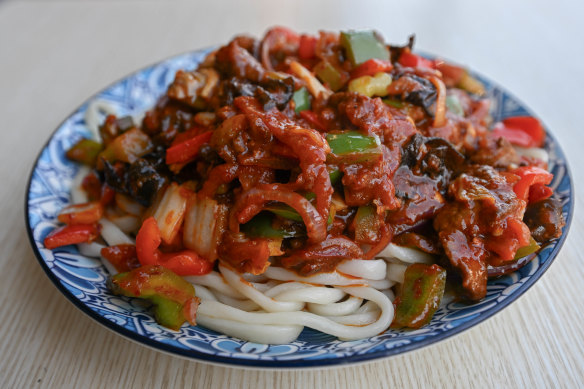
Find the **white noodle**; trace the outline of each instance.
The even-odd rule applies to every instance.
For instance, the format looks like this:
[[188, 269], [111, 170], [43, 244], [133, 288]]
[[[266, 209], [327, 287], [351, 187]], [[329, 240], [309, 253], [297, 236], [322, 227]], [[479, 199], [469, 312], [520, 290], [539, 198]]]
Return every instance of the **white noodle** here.
[[251, 284], [246, 281], [236, 272], [220, 265], [219, 268], [222, 274], [231, 287], [260, 306], [265, 310], [269, 312], [280, 312], [299, 311], [304, 307], [304, 303], [300, 302], [280, 302], [266, 296], [261, 292], [254, 288]]
[[200, 298], [202, 300], [206, 300], [217, 301], [217, 299], [214, 294], [210, 290], [205, 287], [201, 285], [196, 285], [195, 288], [195, 292], [196, 296]]
[[380, 291], [385, 295], [393, 302], [395, 299], [395, 294], [392, 289], [385, 289]]
[[104, 257], [102, 255], [101, 259], [108, 272], [113, 276], [119, 273], [113, 264], [108, 260]]
[[387, 277], [388, 279], [396, 282], [401, 284], [404, 280], [404, 275], [407, 268], [407, 265], [395, 263], [389, 263], [387, 269]]
[[276, 285], [268, 289], [261, 291], [268, 297], [273, 298], [280, 293], [285, 292], [292, 290], [304, 289], [308, 286], [312, 285], [298, 282], [289, 281], [287, 282], [283, 282]]
[[308, 303], [307, 306], [308, 311], [323, 316], [343, 316], [351, 314], [357, 311], [357, 309], [362, 305], [363, 299], [357, 297], [351, 296], [347, 300], [331, 304], [322, 304]]
[[223, 303], [245, 311], [255, 311], [260, 309], [259, 305], [254, 302], [250, 300], [241, 300], [233, 298], [221, 293], [216, 292], [215, 295], [218, 301]]
[[246, 297], [240, 293], [229, 285], [221, 274], [213, 271], [213, 272], [200, 276], [185, 276], [184, 279], [193, 284], [197, 286], [199, 285], [203, 285], [213, 289], [230, 297], [239, 299], [243, 299]]
[[337, 271], [353, 276], [366, 279], [377, 280], [381, 280], [385, 278], [386, 270], [386, 264], [384, 260], [371, 260], [351, 259], [353, 260], [348, 260], [341, 263], [336, 267]]
[[270, 279], [263, 274], [256, 275], [249, 273], [244, 273], [242, 276], [245, 280], [249, 282], [256, 283], [264, 282], [269, 280]]
[[326, 318], [338, 323], [349, 326], [359, 326], [368, 325], [376, 321], [380, 314], [380, 312], [378, 309], [374, 311], [371, 311], [344, 316], [331, 316]]
[[101, 257], [101, 249], [107, 247], [104, 245], [100, 244], [96, 242], [92, 242], [90, 243], [80, 243], [77, 245], [79, 252], [83, 255], [88, 257], [99, 258]]
[[284, 291], [273, 298], [279, 301], [300, 302], [306, 302], [322, 304], [327, 304], [334, 303], [342, 299], [346, 294], [339, 289], [322, 287], [306, 287], [303, 289]]
[[[345, 326], [327, 318], [303, 311], [291, 312], [270, 312], [264, 313], [243, 311], [218, 302], [210, 301], [204, 301], [199, 305], [198, 315], [221, 319], [226, 319], [250, 324], [279, 325], [291, 325], [306, 326], [345, 340], [355, 340], [370, 337], [378, 334], [388, 328], [393, 318], [393, 305], [383, 293], [369, 287], [345, 287], [340, 289], [346, 293], [372, 301], [380, 307], [381, 314], [373, 323], [363, 326]], [[273, 339], [273, 343], [286, 343], [281, 339]], [[266, 342], [265, 336], [254, 341]], [[248, 338], [247, 334], [241, 333], [241, 337]]]
[[397, 244], [389, 243], [377, 256], [377, 257], [386, 259], [395, 258], [407, 263], [419, 263], [432, 264], [435, 262], [433, 256], [429, 254], [416, 249], [395, 245]]
[[130, 215], [124, 215], [122, 216], [111, 217], [110, 221], [118, 227], [121, 231], [125, 233], [129, 233], [134, 232], [138, 230], [140, 226], [140, 220], [136, 216]]
[[[197, 323], [203, 326], [227, 335], [258, 343], [283, 344], [295, 341], [304, 327], [300, 325], [267, 325], [246, 323], [239, 321], [213, 317], [200, 312], [200, 308], [197, 317]], [[206, 305], [206, 302], [201, 303]]]
[[91, 170], [86, 166], [81, 166], [78, 171], [73, 180], [71, 188], [71, 200], [72, 204], [79, 204], [88, 202], [88, 198], [86, 193], [81, 187], [83, 180]]
[[106, 101], [100, 100], [92, 100], [89, 104], [85, 113], [84, 117], [87, 128], [90, 130], [94, 139], [101, 139], [99, 132], [99, 127], [102, 121], [100, 115], [100, 111], [106, 115], [112, 114], [116, 114], [116, 111], [112, 105]]
[[124, 244], [128, 244], [133, 245], [136, 243], [113, 223], [107, 219], [103, 218], [99, 222], [102, 228], [101, 231], [101, 235], [106, 242], [110, 246]]
[[[268, 278], [284, 281], [296, 281], [324, 285], [340, 286], [361, 285], [370, 285], [376, 281], [346, 276], [338, 272], [334, 271], [330, 273], [322, 273], [310, 276], [304, 277], [298, 275], [292, 271], [282, 268], [270, 266], [264, 273]], [[386, 285], [385, 280], [379, 280], [382, 285]], [[385, 289], [390, 286], [385, 287], [380, 289]]]

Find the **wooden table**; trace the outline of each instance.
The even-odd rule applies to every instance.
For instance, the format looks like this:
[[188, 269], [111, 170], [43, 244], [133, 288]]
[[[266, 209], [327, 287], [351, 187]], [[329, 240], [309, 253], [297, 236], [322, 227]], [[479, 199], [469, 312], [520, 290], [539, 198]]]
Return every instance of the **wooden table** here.
[[281, 2], [266, 0], [253, 3], [210, 1], [200, 4], [174, 1], [162, 2], [135, 1], [19, 2], [0, 3], [0, 87], [1, 159], [0, 214], [4, 220], [0, 232], [0, 387], [155, 387], [168, 386], [285, 388], [334, 387], [419, 387], [428, 385], [453, 387], [575, 387], [584, 385], [584, 294], [581, 287], [584, 277], [582, 198], [577, 196], [576, 213], [567, 243], [551, 269], [517, 302], [484, 323], [442, 343], [393, 358], [356, 366], [308, 371], [263, 371], [218, 367], [177, 358], [138, 345], [102, 328], [66, 301], [42, 271], [31, 250], [25, 229], [23, 208], [27, 178], [36, 155], [55, 127], [82, 101], [106, 85], [136, 69], [179, 52], [226, 42], [234, 34], [247, 31], [258, 36], [270, 25], [281, 24], [302, 30], [376, 27], [389, 41], [404, 42], [411, 31], [418, 34], [418, 48], [438, 53], [474, 67], [507, 87], [540, 115], [556, 135], [569, 157], [577, 194], [584, 191], [584, 136], [582, 96], [584, 85], [583, 5], [565, 0], [554, 1], [488, 2], [411, 2], [407, 5], [368, 2], [300, 0]]

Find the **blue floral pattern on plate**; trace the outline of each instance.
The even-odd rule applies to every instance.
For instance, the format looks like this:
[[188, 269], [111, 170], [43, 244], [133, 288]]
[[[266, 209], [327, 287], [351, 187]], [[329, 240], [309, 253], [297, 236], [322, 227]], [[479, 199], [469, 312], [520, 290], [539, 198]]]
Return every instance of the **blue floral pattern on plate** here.
[[[75, 247], [65, 247], [54, 250], [44, 248], [43, 239], [56, 225], [56, 216], [60, 209], [69, 203], [69, 189], [79, 166], [65, 159], [64, 152], [79, 139], [91, 135], [84, 122], [84, 115], [90, 101], [97, 99], [110, 103], [119, 115], [138, 114], [151, 107], [173, 79], [177, 69], [194, 69], [210, 50], [203, 50], [179, 55], [139, 71], [115, 83], [91, 98], [64, 121], [51, 137], [38, 158], [30, 177], [26, 207], [27, 226], [32, 246], [42, 267], [61, 292], [84, 312], [105, 326], [133, 340], [160, 350], [203, 361], [232, 365], [276, 368], [297, 367], [311, 367], [352, 363], [395, 355], [440, 341], [475, 325], [498, 312], [520, 296], [544, 273], [556, 256], [564, 242], [573, 212], [573, 195], [572, 184], [565, 156], [553, 138], [548, 136], [545, 146], [550, 155], [550, 169], [554, 175], [552, 186], [561, 199], [567, 224], [561, 238], [545, 246], [533, 261], [518, 271], [489, 281], [487, 298], [473, 305], [454, 302], [442, 306], [435, 315], [430, 324], [421, 329], [410, 331], [389, 330], [377, 336], [356, 341], [345, 342], [328, 335], [306, 328], [295, 342], [282, 345], [269, 345], [247, 342], [200, 327], [184, 326], [177, 332], [158, 326], [141, 301], [112, 295], [106, 287], [107, 272], [100, 261], [80, 255]], [[494, 102], [491, 112], [495, 120], [511, 116], [532, 114], [517, 99], [480, 75], [476, 75], [484, 82]]]

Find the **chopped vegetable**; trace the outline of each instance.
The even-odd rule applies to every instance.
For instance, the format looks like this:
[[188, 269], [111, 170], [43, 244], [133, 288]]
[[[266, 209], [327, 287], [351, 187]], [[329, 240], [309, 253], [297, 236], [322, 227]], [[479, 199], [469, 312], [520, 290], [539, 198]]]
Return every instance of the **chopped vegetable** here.
[[341, 44], [344, 48], [348, 57], [354, 66], [360, 65], [368, 60], [373, 58], [387, 61], [389, 58], [389, 52], [382, 42], [377, 37], [373, 31], [349, 31], [347, 32], [341, 32]]
[[336, 167], [334, 169], [330, 169], [329, 167], [329, 178], [330, 176], [331, 185], [334, 185], [338, 183], [342, 177], [342, 173], [341, 170]]
[[211, 139], [212, 131], [207, 131], [183, 142], [171, 147], [166, 150], [166, 164], [186, 163], [194, 159], [197, 155], [201, 147]]
[[517, 260], [524, 257], [534, 253], [538, 250], [539, 250], [540, 246], [535, 240], [532, 236], [530, 239], [529, 245], [522, 247], [520, 247], [517, 251], [514, 259]]
[[484, 86], [480, 81], [473, 77], [467, 72], [462, 75], [462, 77], [456, 86], [476, 95], [481, 96], [485, 94], [485, 90]]
[[[264, 209], [284, 218], [300, 222], [303, 222], [303, 220], [299, 213], [293, 208], [286, 204], [280, 203], [270, 205], [266, 206], [265, 205]], [[316, 195], [312, 192], [307, 192], [304, 197], [309, 200], [314, 200]], [[329, 215], [328, 224], [332, 223], [332, 219], [334, 218], [334, 210], [330, 210]]]
[[217, 249], [222, 233], [225, 229], [226, 219], [228, 209], [225, 205], [216, 203], [217, 201], [208, 197], [200, 197], [195, 195], [190, 198], [187, 204], [185, 220], [184, 225], [183, 240], [185, 247], [194, 250], [206, 259], [210, 261], [217, 259]]
[[290, 71], [305, 82], [308, 89], [313, 96], [319, 98], [317, 97], [328, 98], [332, 95], [332, 91], [321, 84], [315, 76], [307, 69], [303, 65], [293, 60], [290, 64]]
[[48, 249], [52, 249], [63, 246], [74, 244], [93, 242], [99, 235], [99, 228], [97, 224], [76, 224], [74, 225], [62, 226], [50, 232], [44, 239], [44, 246]]
[[169, 253], [162, 253], [158, 248], [162, 241], [156, 221], [152, 216], [144, 221], [136, 237], [136, 252], [139, 260], [142, 265], [161, 265], [171, 270], [179, 275], [201, 275], [209, 273], [212, 269], [212, 262], [208, 261], [201, 257], [195, 252], [191, 250], [184, 250], [179, 252]]
[[94, 201], [86, 203], [71, 205], [64, 208], [58, 215], [58, 220], [63, 223], [70, 225], [81, 224], [92, 224], [98, 222], [101, 218], [103, 214], [103, 205], [98, 201]]
[[513, 144], [524, 147], [542, 147], [545, 139], [545, 132], [540, 122], [535, 118], [527, 116], [517, 116], [508, 118], [496, 124], [493, 129], [493, 135], [496, 137], [503, 137]]
[[118, 272], [127, 272], [140, 267], [140, 263], [137, 258], [136, 249], [135, 245], [129, 244], [120, 244], [102, 248], [100, 254], [110, 262], [115, 267]]
[[333, 154], [340, 155], [357, 152], [362, 152], [367, 150], [376, 148], [379, 144], [379, 140], [372, 136], [367, 136], [355, 131], [348, 131], [341, 133], [331, 133], [327, 134], [326, 138]]
[[[133, 163], [139, 158], [147, 154], [152, 151], [154, 147], [148, 135], [147, 135], [138, 128], [132, 128], [132, 129], [118, 136], [99, 154], [99, 158], [103, 158], [110, 162], [119, 161], [129, 163]], [[98, 168], [102, 167], [101, 161], [98, 159]]]
[[322, 131], [326, 130], [326, 126], [320, 121], [316, 113], [310, 110], [304, 110], [300, 112], [300, 116], [307, 121], [315, 128]]
[[70, 160], [74, 161], [93, 167], [95, 166], [99, 154], [103, 149], [104, 145], [94, 140], [88, 139], [82, 139], [66, 152], [66, 157]]
[[332, 64], [327, 61], [321, 61], [314, 69], [315, 73], [322, 82], [332, 90], [336, 91], [343, 87], [344, 83], [343, 76]]
[[196, 311], [200, 300], [196, 297], [193, 285], [166, 268], [156, 265], [151, 265], [138, 268], [129, 272], [117, 274], [110, 279], [108, 283], [110, 288], [114, 294], [143, 299], [150, 301], [153, 305], [153, 310], [157, 323], [177, 331], [185, 321], [195, 326]]
[[399, 327], [419, 328], [429, 323], [432, 317], [438, 308], [444, 293], [446, 278], [446, 271], [436, 264], [430, 265], [416, 263], [407, 267], [404, 277], [404, 282], [395, 303], [396, 307], [392, 327]]
[[317, 42], [317, 38], [313, 36], [304, 34], [300, 36], [300, 40], [298, 52], [299, 58], [303, 60], [307, 60], [311, 59], [315, 57], [315, 51]]
[[399, 58], [399, 62], [402, 66], [416, 68], [427, 68], [431, 69], [435, 68], [434, 61], [430, 60], [418, 55], [416, 55], [408, 51], [404, 51]]
[[387, 73], [381, 72], [373, 76], [364, 76], [351, 80], [348, 87], [348, 91], [359, 93], [368, 97], [378, 96], [383, 97], [388, 95], [388, 88], [392, 81], [392, 77]]
[[390, 61], [373, 58], [366, 61], [351, 71], [351, 78], [358, 78], [364, 76], [372, 76], [378, 73], [383, 72], [389, 72], [393, 69], [393, 65]]
[[460, 101], [456, 96], [452, 95], [448, 95], [446, 98], [446, 105], [449, 111], [458, 116], [464, 116], [464, 111], [461, 105]]
[[296, 231], [284, 229], [274, 228], [273, 223], [273, 216], [266, 212], [261, 212], [255, 216], [248, 222], [241, 226], [241, 231], [245, 233], [248, 236], [254, 238], [271, 238], [269, 239], [288, 238], [298, 236], [298, 232]]
[[398, 100], [390, 99], [383, 99], [382, 101], [386, 104], [395, 108], [402, 109], [400, 108], [404, 108], [405, 104], [404, 102]]
[[292, 98], [294, 102], [294, 108], [296, 113], [298, 113], [305, 110], [309, 110], [311, 107], [310, 95], [308, 91], [304, 86], [294, 93]]
[[549, 185], [554, 176], [547, 171], [541, 168], [533, 166], [528, 166], [526, 167], [521, 167], [512, 171], [512, 172], [520, 177], [520, 180], [513, 186], [513, 190], [516, 194], [518, 198], [530, 203], [531, 203], [531, 191], [534, 190], [534, 200], [542, 200], [552, 195], [551, 187], [549, 192], [547, 192], [547, 197], [541, 197], [541, 189], [533, 189], [539, 185]]
[[187, 200], [190, 196], [192, 192], [174, 182], [164, 191], [164, 194], [159, 203], [155, 208], [152, 216], [156, 219], [162, 239], [166, 244], [172, 243], [178, 234], [183, 222], [186, 209]]
[[371, 205], [359, 207], [356, 214], [353, 222], [355, 233], [355, 241], [361, 243], [372, 244], [378, 241], [379, 221], [375, 206]]

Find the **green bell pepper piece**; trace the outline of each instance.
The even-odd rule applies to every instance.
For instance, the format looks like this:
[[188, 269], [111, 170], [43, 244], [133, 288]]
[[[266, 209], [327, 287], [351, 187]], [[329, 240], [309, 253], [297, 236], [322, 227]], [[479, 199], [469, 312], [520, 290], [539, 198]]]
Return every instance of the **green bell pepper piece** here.
[[93, 167], [95, 166], [99, 153], [103, 150], [104, 147], [102, 143], [89, 139], [81, 139], [72, 147], [66, 152], [66, 157], [70, 160], [74, 161]]
[[538, 243], [531, 236], [530, 241], [530, 243], [526, 246], [522, 247], [518, 249], [514, 258], [516, 260], [522, 258], [538, 251], [540, 247]]
[[377, 215], [376, 208], [372, 205], [368, 205], [366, 206], [360, 206], [357, 211], [354, 221], [355, 231], [355, 241], [360, 242], [367, 242], [373, 240], [377, 234], [378, 225], [377, 224]]
[[187, 319], [184, 314], [184, 307], [194, 299], [196, 299], [194, 286], [170, 270], [158, 265], [150, 265], [140, 267], [129, 272], [121, 273], [112, 276], [108, 281], [108, 285], [113, 294], [144, 299], [153, 303], [153, 312], [158, 323], [166, 327], [177, 330]]
[[323, 61], [315, 66], [314, 71], [318, 78], [330, 88], [331, 90], [336, 91], [342, 88], [344, 84], [342, 76], [340, 72], [331, 64], [327, 61]]
[[[283, 229], [275, 229], [272, 224], [273, 216], [268, 212], [261, 212], [255, 216], [248, 222], [240, 226], [240, 230], [248, 236], [253, 237], [270, 238], [274, 239], [283, 238], [288, 238], [298, 236], [298, 234], [292, 231], [288, 231]], [[292, 209], [293, 212], [302, 220], [298, 214]]]
[[383, 43], [375, 36], [374, 32], [369, 30], [370, 31], [355, 31], [341, 32], [341, 44], [344, 48], [348, 57], [354, 66], [356, 66], [370, 59], [374, 58], [384, 60], [390, 60], [389, 52]]
[[331, 183], [331, 185], [336, 185], [341, 179], [343, 174], [339, 168], [335, 166], [336, 167], [331, 168], [330, 166], [326, 166], [329, 171], [329, 175]]
[[400, 109], [404, 107], [405, 105], [402, 101], [390, 99], [385, 99], [381, 100], [386, 104], [393, 107]]
[[326, 138], [331, 150], [331, 152], [337, 155], [342, 155], [357, 152], [362, 152], [371, 149], [377, 148], [379, 145], [378, 139], [374, 137], [364, 135], [356, 131], [348, 131], [341, 133], [331, 133], [327, 134]]
[[[299, 214], [293, 208], [286, 204], [282, 204], [278, 203], [278, 204], [269, 205], [263, 208], [266, 210], [284, 218], [300, 222], [303, 222], [303, 220]], [[307, 192], [304, 196], [307, 200], [312, 200], [316, 198], [316, 195], [312, 192]], [[334, 215], [329, 212], [329, 217], [326, 224], [331, 224], [333, 220]]]
[[295, 112], [298, 113], [302, 111], [307, 110], [311, 108], [310, 95], [307, 88], [303, 87], [294, 92], [292, 98], [295, 104]]
[[429, 323], [432, 317], [438, 308], [444, 293], [446, 278], [446, 270], [435, 264], [431, 265], [416, 263], [407, 267], [404, 277], [404, 282], [401, 290], [394, 304], [396, 304], [395, 315], [391, 326], [395, 328], [407, 327], [412, 328], [419, 328]]

